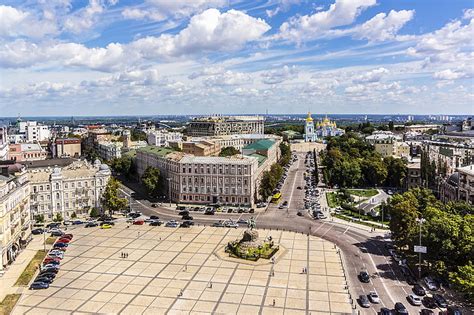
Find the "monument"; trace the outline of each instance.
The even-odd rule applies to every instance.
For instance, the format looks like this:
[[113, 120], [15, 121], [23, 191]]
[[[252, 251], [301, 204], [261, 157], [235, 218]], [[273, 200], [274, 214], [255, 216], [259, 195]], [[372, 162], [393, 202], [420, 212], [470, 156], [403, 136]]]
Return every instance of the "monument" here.
[[252, 216], [247, 222], [248, 228], [244, 231], [241, 239], [233, 241], [228, 243], [224, 251], [229, 254], [229, 256], [242, 259], [256, 261], [261, 258], [265, 259], [269, 259], [279, 250], [279, 246], [274, 244], [274, 242], [271, 236], [263, 240], [259, 240], [259, 233], [255, 230], [256, 224], [255, 220]]

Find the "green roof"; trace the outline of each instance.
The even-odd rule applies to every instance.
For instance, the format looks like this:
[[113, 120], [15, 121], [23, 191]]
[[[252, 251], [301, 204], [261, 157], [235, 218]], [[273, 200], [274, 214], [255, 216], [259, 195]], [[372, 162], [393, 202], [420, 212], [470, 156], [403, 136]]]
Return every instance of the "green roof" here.
[[168, 148], [164, 147], [150, 146], [145, 146], [147, 147], [143, 147], [136, 150], [138, 151], [142, 151], [142, 152], [154, 154], [158, 156], [163, 157], [167, 155], [172, 152], [175, 152], [175, 150]]
[[257, 158], [258, 162], [259, 167], [262, 163], [264, 163], [267, 158], [268, 157], [258, 154], [255, 153], [253, 154], [248, 155], [248, 156]]
[[250, 144], [243, 148], [243, 150], [247, 150], [251, 149], [256, 150], [267, 150], [271, 148], [275, 143], [274, 140], [264, 139], [262, 139]]

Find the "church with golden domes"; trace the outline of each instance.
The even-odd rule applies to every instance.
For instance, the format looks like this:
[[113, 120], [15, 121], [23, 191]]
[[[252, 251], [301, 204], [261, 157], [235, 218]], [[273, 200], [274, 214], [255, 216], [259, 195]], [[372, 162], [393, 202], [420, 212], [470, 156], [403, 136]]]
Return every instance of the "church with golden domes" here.
[[327, 116], [321, 121], [316, 123], [316, 127], [310, 113], [309, 112], [305, 122], [305, 131], [304, 138], [305, 142], [314, 142], [318, 140], [318, 139], [322, 140], [326, 137], [331, 136], [338, 136], [343, 134], [346, 132], [342, 129], [338, 128], [337, 127], [336, 123], [327, 118]]

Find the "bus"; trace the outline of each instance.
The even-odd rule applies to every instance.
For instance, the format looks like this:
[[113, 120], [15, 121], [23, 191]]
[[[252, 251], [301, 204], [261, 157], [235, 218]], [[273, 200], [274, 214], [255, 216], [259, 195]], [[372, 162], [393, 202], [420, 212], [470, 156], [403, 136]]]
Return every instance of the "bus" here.
[[277, 204], [278, 204], [281, 199], [282, 196], [280, 192], [279, 192], [275, 194], [274, 194], [272, 198], [272, 201], [270, 202]]

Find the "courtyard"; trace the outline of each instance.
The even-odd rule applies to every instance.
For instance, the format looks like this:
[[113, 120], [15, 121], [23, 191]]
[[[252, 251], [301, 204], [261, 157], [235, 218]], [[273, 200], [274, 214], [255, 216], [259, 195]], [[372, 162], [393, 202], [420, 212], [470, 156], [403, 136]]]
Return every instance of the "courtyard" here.
[[[215, 254], [230, 241], [241, 237], [243, 229], [233, 229], [196, 226], [187, 229], [181, 228], [153, 227], [147, 225], [126, 227], [125, 222], [119, 222], [110, 230], [76, 228], [70, 232], [75, 235], [61, 264], [61, 269], [51, 287], [45, 290], [25, 291], [12, 314], [69, 314], [73, 313], [144, 314], [302, 314], [352, 314], [340, 258], [333, 244], [316, 237], [291, 232], [259, 230], [260, 238], [271, 237], [285, 248], [285, 252], [279, 256], [275, 263], [253, 264], [249, 262], [221, 259]], [[127, 253], [126, 258], [122, 258], [122, 253]]]

